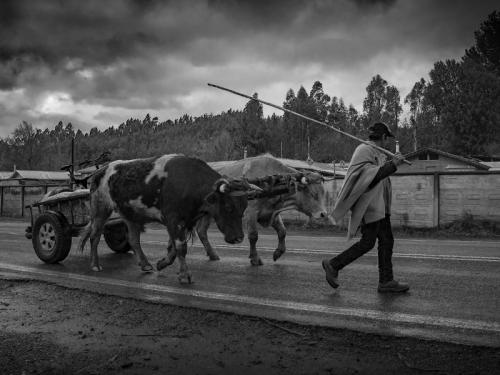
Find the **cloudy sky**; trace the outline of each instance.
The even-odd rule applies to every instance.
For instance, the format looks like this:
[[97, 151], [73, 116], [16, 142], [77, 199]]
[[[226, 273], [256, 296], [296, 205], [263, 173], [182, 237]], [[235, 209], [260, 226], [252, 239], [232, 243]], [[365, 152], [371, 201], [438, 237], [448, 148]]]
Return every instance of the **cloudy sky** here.
[[[203, 0], [164, 1], [156, 0], [1, 0], [0, 5], [0, 137], [7, 137], [23, 119], [38, 128], [52, 127], [61, 120], [87, 132], [93, 125], [102, 129], [118, 125], [130, 117], [143, 119], [147, 112], [163, 121], [176, 118], [186, 113], [192, 116], [244, 108], [246, 99], [206, 86], [210, 82], [250, 94], [258, 92], [261, 99], [281, 105], [288, 89], [298, 90], [302, 84], [308, 92], [315, 80], [321, 81], [327, 94], [340, 97], [361, 111], [366, 87], [373, 76], [378, 74], [399, 89], [402, 99], [420, 77], [426, 78], [435, 61], [461, 57], [474, 42], [474, 32], [492, 11], [500, 8], [497, 1], [441, 0]], [[267, 107], [264, 114], [270, 114], [275, 110]]]

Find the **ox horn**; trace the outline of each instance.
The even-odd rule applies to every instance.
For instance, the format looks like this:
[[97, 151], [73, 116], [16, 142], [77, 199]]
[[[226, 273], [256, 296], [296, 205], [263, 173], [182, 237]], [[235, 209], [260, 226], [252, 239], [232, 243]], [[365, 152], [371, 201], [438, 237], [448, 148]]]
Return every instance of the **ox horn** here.
[[245, 180], [241, 181], [239, 181], [240, 183], [238, 187], [233, 191], [229, 194], [232, 195], [237, 196], [251, 194], [254, 192], [260, 192], [264, 191], [260, 187]]
[[229, 185], [229, 181], [223, 178], [221, 178], [218, 182], [219, 184], [218, 189], [220, 193], [224, 193], [228, 192], [230, 187]]
[[262, 192], [263, 190], [263, 189], [256, 185], [251, 183], [249, 183], [249, 185], [250, 189], [255, 191]]
[[223, 193], [227, 192], [228, 188], [228, 184], [224, 183], [223, 183], [219, 186], [219, 190], [222, 194]]

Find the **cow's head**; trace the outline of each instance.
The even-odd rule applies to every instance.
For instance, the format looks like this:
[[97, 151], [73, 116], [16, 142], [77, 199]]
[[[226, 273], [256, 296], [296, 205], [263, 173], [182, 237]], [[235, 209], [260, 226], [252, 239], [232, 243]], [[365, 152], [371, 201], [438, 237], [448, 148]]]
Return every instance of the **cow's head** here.
[[298, 209], [307, 215], [314, 218], [327, 218], [326, 197], [326, 192], [323, 184], [324, 180], [322, 176], [317, 173], [311, 172], [309, 173], [299, 174], [294, 181], [296, 191], [295, 196], [296, 204]]
[[248, 194], [256, 190], [261, 190], [257, 186], [250, 184], [243, 180], [234, 180], [221, 178], [214, 183], [213, 190], [205, 199], [206, 205], [206, 211], [214, 218], [218, 228], [224, 235], [225, 241], [232, 244], [242, 242], [244, 237], [242, 225], [242, 218], [247, 205], [247, 198]]

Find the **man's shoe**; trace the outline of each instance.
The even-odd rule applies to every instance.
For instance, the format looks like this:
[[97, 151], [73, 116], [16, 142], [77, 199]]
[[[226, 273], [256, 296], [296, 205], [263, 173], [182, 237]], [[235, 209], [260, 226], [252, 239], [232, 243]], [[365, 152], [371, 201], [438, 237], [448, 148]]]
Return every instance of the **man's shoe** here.
[[329, 260], [323, 260], [322, 262], [322, 266], [325, 271], [326, 275], [326, 279], [329, 285], [333, 288], [338, 288], [339, 285], [337, 280], [338, 276], [338, 270], [334, 269], [331, 264]]
[[409, 285], [405, 283], [399, 282], [395, 280], [393, 280], [383, 283], [379, 283], [378, 288], [378, 292], [383, 293], [400, 293], [405, 292], [409, 290]]

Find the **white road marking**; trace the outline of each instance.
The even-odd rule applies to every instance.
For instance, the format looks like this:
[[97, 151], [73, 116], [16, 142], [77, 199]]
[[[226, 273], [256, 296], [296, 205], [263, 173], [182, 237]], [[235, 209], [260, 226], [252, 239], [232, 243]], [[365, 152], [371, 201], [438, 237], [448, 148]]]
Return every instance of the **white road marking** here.
[[[425, 243], [431, 241], [435, 243], [441, 243], [459, 245], [468, 246], [484, 244], [492, 244], [496, 245], [500, 247], [500, 237], [498, 241], [492, 240], [472, 240], [447, 239], [425, 238], [396, 238], [395, 240], [396, 244], [399, 241], [419, 243]], [[337, 239], [338, 242], [348, 242], [345, 236], [322, 236], [300, 235], [287, 235], [287, 239], [290, 238], [290, 239], [294, 238], [307, 240], [316, 239], [326, 240], [331, 239]], [[349, 240], [352, 241], [356, 240]]]
[[[393, 252], [393, 257], [415, 259], [441, 260], [487, 262], [500, 262], [500, 257], [492, 256], [445, 255], [439, 254], [406, 253]], [[341, 252], [339, 251], [316, 249], [296, 248], [292, 248], [288, 247], [286, 252], [291, 253], [314, 254], [323, 254], [332, 256]], [[212, 245], [217, 248], [226, 249], [235, 249], [248, 251], [248, 245], [229, 245], [221, 243], [216, 243]], [[471, 248], [473, 244], [497, 244], [500, 250], [500, 242], [476, 241], [464, 241]], [[144, 240], [140, 243], [147, 244], [167, 246], [168, 242], [166, 241], [150, 240]], [[20, 233], [0, 230], [0, 234], [17, 235], [22, 235], [24, 238], [24, 232]], [[258, 250], [268, 252], [274, 252], [275, 248], [273, 247], [259, 247]], [[365, 254], [365, 256], [374, 257], [377, 256], [376, 251]], [[5, 242], [14, 243], [18, 241], [14, 240], [0, 239], [1, 242]], [[201, 243], [194, 243], [192, 247], [202, 248]], [[464, 244], [460, 241], [446, 240], [449, 243], [455, 243]], [[165, 233], [165, 230], [153, 230], [155, 231]], [[298, 238], [309, 238], [311, 237], [294, 236]], [[414, 242], [426, 240], [410, 240]], [[411, 241], [406, 239], [403, 241]], [[168, 238], [168, 235], [164, 235]]]
[[[417, 259], [448, 260], [480, 261], [483, 262], [500, 262], [500, 257], [475, 256], [457, 255], [422, 254], [416, 253], [402, 253], [394, 252], [393, 257]], [[335, 255], [340, 253], [339, 251], [299, 248], [287, 248], [288, 253], [316, 254]], [[217, 243], [212, 245], [216, 248], [234, 249], [243, 250], [248, 250], [248, 246], [242, 245], [229, 245]], [[162, 245], [167, 246], [167, 241], [158, 241], [150, 240], [141, 242], [144, 244]], [[258, 251], [274, 252], [275, 248], [267, 247], [258, 247]], [[364, 256], [378, 257], [376, 252], [364, 254]], [[199, 248], [203, 248], [202, 244], [196, 243], [191, 246]]]
[[[449, 239], [423, 238], [396, 238], [395, 240], [396, 244], [399, 241], [418, 243], [427, 243], [430, 241], [434, 244], [440, 243], [445, 244], [450, 244], [462, 246], [472, 247], [475, 245], [494, 245], [500, 247], [500, 236], [498, 240], [481, 240], [473, 239], [469, 240]], [[346, 241], [346, 235], [333, 236], [299, 235], [287, 235], [286, 239], [297, 239], [310, 241], [311, 239], [325, 241], [332, 241], [346, 243], [355, 242], [355, 240]], [[163, 229], [148, 228], [147, 231], [153, 233], [165, 233]], [[258, 234], [263, 238], [267, 236], [274, 238], [278, 237], [274, 234]]]
[[446, 317], [381, 311], [368, 309], [335, 307], [324, 305], [255, 297], [182, 288], [129, 281], [103, 277], [95, 277], [71, 273], [47, 271], [35, 268], [3, 263], [0, 262], [0, 268], [11, 271], [26, 273], [26, 274], [47, 276], [56, 278], [87, 282], [96, 284], [144, 290], [221, 301], [233, 304], [237, 303], [291, 310], [300, 312], [319, 313], [339, 317], [369, 319], [373, 321], [423, 325], [425, 326], [458, 329], [478, 330], [493, 333], [500, 333], [500, 323], [476, 320], [450, 318]]

